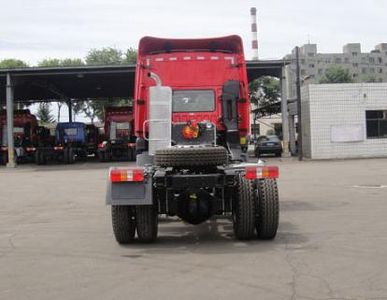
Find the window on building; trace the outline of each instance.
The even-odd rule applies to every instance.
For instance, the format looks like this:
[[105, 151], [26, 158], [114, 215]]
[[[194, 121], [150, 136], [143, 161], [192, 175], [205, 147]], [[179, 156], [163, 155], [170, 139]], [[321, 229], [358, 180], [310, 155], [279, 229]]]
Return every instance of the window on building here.
[[352, 52], [352, 56], [356, 57], [358, 54], [357, 52]]
[[306, 71], [302, 69], [301, 72], [302, 77], [303, 76], [306, 75]]
[[349, 58], [347, 57], [345, 57], [345, 61], [344, 59], [345, 63], [349, 63]]
[[342, 59], [340, 58], [335, 58], [335, 63], [337, 64], [341, 64], [342, 63]]
[[357, 68], [358, 67], [358, 63], [353, 63], [353, 67]]
[[321, 75], [323, 74], [323, 69], [318, 69], [318, 74]]
[[358, 74], [354, 73], [353, 76], [353, 78], [357, 78], [358, 76]]
[[366, 74], [367, 73], [367, 69], [366, 68], [362, 68], [362, 74]]
[[375, 73], [375, 69], [374, 68], [370, 68], [370, 73]]
[[375, 61], [374, 57], [369, 57], [369, 63], [375, 63]]
[[366, 111], [366, 120], [367, 134], [367, 138], [387, 138], [387, 110], [369, 110], [371, 111]]
[[314, 68], [316, 66], [313, 64], [309, 64], [309, 68]]
[[361, 60], [362, 63], [366, 63], [366, 57], [362, 57]]
[[302, 59], [300, 60], [301, 64], [305, 64], [305, 59]]
[[380, 64], [383, 63], [383, 59], [380, 57], [378, 57], [378, 61]]
[[382, 74], [383, 73], [383, 69], [381, 68], [379, 68], [378, 71], [378, 73]]

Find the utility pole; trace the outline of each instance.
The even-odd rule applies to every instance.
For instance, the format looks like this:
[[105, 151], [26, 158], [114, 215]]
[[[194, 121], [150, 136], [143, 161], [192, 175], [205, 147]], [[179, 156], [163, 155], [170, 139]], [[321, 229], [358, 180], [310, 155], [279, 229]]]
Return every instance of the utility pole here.
[[299, 161], [303, 161], [303, 156], [302, 137], [302, 133], [301, 102], [301, 88], [300, 67], [300, 60], [299, 55], [300, 49], [297, 45], [296, 50], [296, 83], [297, 101], [297, 105], [298, 125], [298, 140], [297, 138], [298, 144], [298, 148], [297, 146], [298, 152], [298, 157]]

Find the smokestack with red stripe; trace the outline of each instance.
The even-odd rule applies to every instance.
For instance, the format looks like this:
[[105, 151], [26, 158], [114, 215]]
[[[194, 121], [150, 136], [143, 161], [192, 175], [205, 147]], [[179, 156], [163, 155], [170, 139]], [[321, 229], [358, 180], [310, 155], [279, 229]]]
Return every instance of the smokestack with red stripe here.
[[254, 7], [252, 7], [250, 11], [251, 15], [251, 24], [252, 38], [253, 60], [258, 60], [258, 40], [257, 29], [257, 25], [256, 8]]

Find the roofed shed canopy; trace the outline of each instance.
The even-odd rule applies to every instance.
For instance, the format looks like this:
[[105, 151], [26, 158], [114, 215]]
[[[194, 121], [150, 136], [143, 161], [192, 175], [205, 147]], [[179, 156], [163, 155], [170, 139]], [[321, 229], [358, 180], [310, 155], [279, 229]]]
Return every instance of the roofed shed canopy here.
[[[8, 69], [0, 69], [0, 105], [4, 107], [6, 96], [6, 76], [9, 72], [12, 78], [12, 83], [14, 87], [14, 96], [15, 102], [20, 102], [29, 103], [43, 101], [55, 101], [63, 99], [110, 98], [116, 97], [123, 98], [128, 98], [133, 96], [134, 92], [135, 70], [135, 65], [110, 65], [108, 66], [91, 66], [69, 67], [39, 68]], [[262, 76], [272, 76], [281, 78], [282, 74], [282, 68], [286, 62], [279, 60], [271, 60], [261, 61], [246, 61], [249, 81], [253, 80]]]

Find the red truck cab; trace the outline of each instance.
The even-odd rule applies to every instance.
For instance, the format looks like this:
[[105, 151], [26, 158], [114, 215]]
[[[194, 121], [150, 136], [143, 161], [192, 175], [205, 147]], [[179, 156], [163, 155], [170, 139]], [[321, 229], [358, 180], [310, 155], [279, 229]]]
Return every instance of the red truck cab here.
[[[28, 110], [18, 110], [14, 111], [14, 128], [13, 132], [14, 136], [15, 156], [18, 162], [27, 161], [33, 161], [36, 149], [36, 145], [38, 138], [36, 131], [38, 127], [38, 123], [36, 117]], [[0, 113], [0, 128], [1, 150], [1, 159], [3, 165], [8, 162], [7, 130], [6, 110], [2, 110]]]
[[104, 140], [98, 146], [98, 155], [100, 161], [121, 160], [129, 159], [130, 161], [135, 160], [136, 148], [133, 124], [133, 114], [132, 107], [126, 106], [121, 107], [105, 107], [104, 124], [104, 133], [105, 131]]
[[[140, 42], [136, 73], [135, 106], [135, 135], [141, 139], [146, 138], [148, 129], [144, 124], [148, 118], [149, 104], [149, 87], [154, 86], [155, 82], [148, 76], [149, 72], [156, 73], [161, 79], [163, 85], [171, 87], [173, 92], [172, 117], [172, 123], [197, 123], [205, 120], [216, 124], [216, 130], [222, 135], [229, 129], [239, 132], [233, 140], [237, 139], [237, 143], [245, 144], [250, 125], [249, 114], [250, 106], [248, 92], [248, 84], [242, 42], [239, 36], [230, 36], [212, 39], [164, 39], [149, 37], [142, 38]], [[237, 104], [224, 98], [228, 83], [234, 83], [234, 88]], [[231, 127], [230, 122], [234, 123]]]

